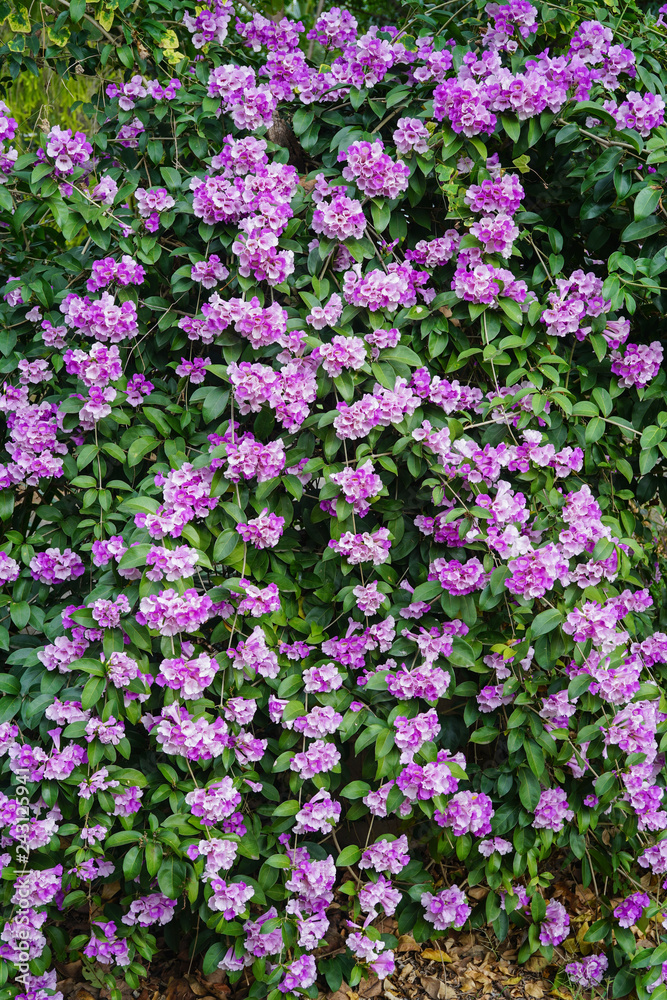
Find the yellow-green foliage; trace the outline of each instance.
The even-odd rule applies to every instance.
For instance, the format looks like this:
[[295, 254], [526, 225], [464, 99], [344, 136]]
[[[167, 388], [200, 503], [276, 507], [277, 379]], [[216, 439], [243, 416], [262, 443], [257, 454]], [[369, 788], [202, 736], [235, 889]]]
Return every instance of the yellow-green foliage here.
[[46, 123], [75, 130], [89, 128], [89, 118], [81, 114], [80, 105], [89, 102], [100, 84], [97, 78], [72, 76], [65, 81], [49, 69], [43, 69], [38, 77], [27, 71], [22, 72], [2, 96], [19, 124], [19, 135], [29, 143], [31, 133], [46, 131]]

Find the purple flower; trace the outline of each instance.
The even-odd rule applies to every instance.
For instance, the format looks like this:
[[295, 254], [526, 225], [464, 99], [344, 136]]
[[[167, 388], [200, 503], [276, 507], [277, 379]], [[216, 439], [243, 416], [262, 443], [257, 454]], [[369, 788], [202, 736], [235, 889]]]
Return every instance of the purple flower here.
[[548, 829], [558, 832], [563, 829], [565, 821], [571, 821], [574, 817], [574, 812], [569, 808], [566, 793], [562, 788], [549, 788], [542, 791], [538, 804], [535, 810], [534, 829]]
[[221, 879], [213, 879], [210, 883], [212, 894], [208, 900], [208, 905], [211, 910], [221, 912], [226, 920], [232, 920], [246, 912], [248, 902], [254, 895], [254, 888], [241, 881], [228, 883]]
[[428, 152], [428, 144], [429, 132], [420, 119], [403, 117], [397, 120], [397, 127], [394, 131], [392, 137], [398, 153], [404, 155], [414, 151], [422, 154]]
[[556, 946], [560, 944], [564, 941], [568, 934], [570, 923], [568, 914], [563, 905], [556, 901], [552, 901], [547, 904], [545, 917], [540, 927], [539, 939], [541, 944]]
[[636, 892], [627, 897], [619, 904], [614, 908], [613, 913], [617, 918], [621, 927], [628, 928], [635, 924], [641, 917], [645, 908], [649, 906], [650, 902], [650, 898], [646, 893], [640, 892]]
[[21, 568], [18, 562], [7, 555], [4, 551], [0, 550], [0, 585], [16, 582], [21, 572]]
[[410, 169], [400, 161], [394, 161], [386, 154], [381, 139], [373, 142], [361, 141], [353, 143], [345, 150], [338, 153], [338, 160], [347, 163], [342, 172], [346, 180], [355, 181], [358, 188], [362, 193], [370, 197], [385, 197], [393, 199], [407, 189]]
[[648, 345], [627, 344], [624, 355], [616, 351], [612, 352], [611, 356], [612, 360], [611, 371], [620, 377], [618, 385], [622, 388], [635, 387], [644, 388], [657, 375], [663, 360], [664, 351], [660, 342], [655, 341]]
[[212, 602], [208, 595], [201, 595], [193, 588], [187, 588], [182, 596], [172, 589], [163, 590], [157, 595], [151, 595], [141, 599], [140, 610], [136, 615], [137, 622], [157, 630], [163, 635], [172, 636], [182, 632], [196, 632], [212, 613]]
[[122, 966], [129, 965], [130, 961], [128, 941], [116, 937], [117, 928], [114, 921], [94, 922], [91, 926], [94, 932], [83, 951], [88, 958], [95, 958], [103, 964], [116, 964]]
[[333, 769], [339, 764], [341, 757], [340, 751], [331, 743], [318, 739], [312, 742], [305, 751], [295, 754], [290, 760], [290, 769], [298, 773], [302, 779], [311, 778], [318, 774], [324, 773]]
[[80, 557], [69, 548], [62, 550], [55, 548], [50, 548], [41, 553], [37, 553], [32, 559], [29, 565], [31, 574], [35, 580], [53, 586], [78, 578], [85, 572], [85, 567]]
[[501, 855], [505, 855], [511, 853], [513, 849], [512, 844], [500, 837], [496, 837], [488, 840], [481, 841], [478, 846], [478, 850], [483, 857], [489, 857], [495, 852]]
[[389, 530], [384, 527], [372, 533], [355, 534], [346, 531], [338, 540], [332, 539], [329, 543], [329, 547], [345, 557], [350, 564], [357, 564], [370, 561], [376, 566], [387, 560], [391, 546], [389, 539]]
[[132, 926], [148, 927], [155, 924], [164, 925], [170, 922], [173, 918], [175, 908], [177, 904], [175, 900], [171, 900], [162, 893], [158, 892], [132, 901], [129, 911], [121, 918], [124, 924]]
[[55, 163], [55, 171], [57, 176], [64, 176], [71, 175], [74, 171], [75, 166], [82, 165], [88, 161], [92, 153], [92, 147], [82, 132], [77, 132], [73, 134], [71, 129], [62, 129], [55, 125], [50, 131], [47, 137], [46, 153]]
[[279, 985], [279, 988], [282, 993], [286, 993], [296, 989], [300, 990], [308, 988], [315, 983], [317, 976], [317, 969], [315, 959], [312, 955], [306, 954], [295, 960], [285, 967], [285, 977]]
[[370, 868], [377, 872], [388, 871], [393, 874], [399, 874], [410, 861], [407, 838], [404, 834], [393, 840], [380, 840], [363, 851], [358, 865], [359, 869]]
[[232, 815], [235, 809], [242, 801], [240, 793], [235, 789], [231, 778], [225, 777], [220, 780], [212, 783], [205, 789], [198, 788], [186, 795], [185, 800], [190, 807], [193, 815], [201, 817], [202, 824], [212, 826]]
[[462, 890], [455, 885], [435, 895], [429, 892], [422, 893], [421, 904], [424, 908], [424, 918], [438, 930], [443, 931], [451, 927], [461, 928], [471, 914], [471, 909]]
[[583, 958], [581, 962], [572, 962], [565, 966], [565, 971], [575, 985], [587, 989], [600, 984], [608, 967], [608, 961], [605, 955], [602, 953], [595, 955], [590, 955]]
[[454, 559], [449, 561], [442, 558], [436, 558], [429, 566], [428, 580], [438, 580], [445, 590], [452, 595], [461, 596], [471, 593], [476, 590], [481, 590], [486, 584], [488, 576], [478, 558], [471, 558], [464, 564]]
[[253, 545], [256, 549], [272, 548], [276, 545], [282, 534], [286, 518], [268, 512], [268, 508], [264, 508], [258, 517], [237, 525], [236, 529], [246, 543]]
[[451, 826], [454, 836], [461, 836], [470, 833], [482, 836], [491, 833], [491, 820], [494, 814], [491, 800], [485, 793], [476, 793], [469, 791], [461, 791], [454, 794], [443, 813], [436, 812], [436, 821], [445, 826]]
[[324, 835], [329, 834], [332, 828], [339, 823], [341, 812], [341, 805], [332, 799], [329, 793], [324, 789], [320, 789], [309, 801], [305, 802], [295, 816], [296, 824], [292, 830], [295, 834], [320, 832]]

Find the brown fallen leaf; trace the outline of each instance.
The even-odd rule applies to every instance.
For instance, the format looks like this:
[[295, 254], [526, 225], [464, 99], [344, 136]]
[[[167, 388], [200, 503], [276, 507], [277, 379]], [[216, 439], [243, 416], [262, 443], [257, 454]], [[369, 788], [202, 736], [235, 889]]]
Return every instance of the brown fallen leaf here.
[[439, 949], [429, 949], [424, 950], [421, 954], [421, 956], [424, 960], [431, 961], [437, 961], [445, 963], [452, 963], [453, 960], [451, 956]]
[[365, 1000], [379, 996], [382, 992], [382, 986], [380, 981], [376, 976], [374, 976], [367, 981], [362, 981], [358, 987], [359, 997]]
[[209, 988], [200, 983], [194, 975], [186, 975], [185, 978], [195, 996], [199, 997], [203, 997], [209, 994]]
[[575, 955], [577, 952], [577, 943], [573, 937], [569, 937], [564, 941], [562, 942], [561, 947], [570, 955]]
[[74, 1000], [94, 1000], [93, 996], [85, 988], [80, 987], [73, 993]]
[[584, 940], [585, 936], [589, 929], [589, 924], [586, 920], [581, 926], [576, 936], [576, 940], [582, 955], [586, 956], [590, 954], [592, 950], [592, 944]]
[[82, 961], [80, 960], [58, 966], [58, 968], [62, 970], [65, 978], [70, 978], [75, 979], [80, 978], [80, 974], [82, 967]]
[[409, 952], [419, 952], [421, 949], [419, 944], [417, 944], [413, 937], [409, 935], [401, 935], [399, 938], [396, 950], [398, 953]]
[[226, 972], [221, 969], [215, 969], [212, 973], [202, 979], [203, 982], [210, 988], [211, 985], [218, 985], [223, 983], [226, 978]]
[[534, 972], [540, 972], [547, 966], [548, 962], [543, 956], [533, 955], [528, 960], [525, 967], [527, 971]]
[[521, 982], [521, 977], [516, 977], [509, 978], [504, 980], [503, 985], [515, 985]]
[[527, 996], [531, 998], [531, 1000], [542, 1000], [544, 993], [541, 983], [529, 980], [525, 984], [525, 992]]
[[468, 976], [464, 976], [460, 983], [460, 987], [462, 992], [467, 993], [477, 992], [478, 988], [477, 984]]
[[337, 991], [333, 992], [329, 992], [326, 996], [326, 1000], [348, 1000], [348, 994], [350, 990], [349, 986], [344, 982], [343, 982], [341, 986]]
[[421, 979], [421, 983], [427, 995], [433, 1000], [453, 1000], [456, 996], [456, 990], [435, 977], [425, 977]]
[[164, 1000], [191, 1000], [194, 994], [189, 982], [185, 978], [177, 979], [173, 978], [168, 982]]

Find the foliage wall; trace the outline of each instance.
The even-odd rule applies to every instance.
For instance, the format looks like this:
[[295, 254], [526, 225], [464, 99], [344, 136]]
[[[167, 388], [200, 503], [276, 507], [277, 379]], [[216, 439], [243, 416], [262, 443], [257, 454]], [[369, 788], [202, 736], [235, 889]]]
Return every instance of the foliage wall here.
[[[396, 935], [384, 932], [383, 915], [422, 942], [464, 926], [521, 938], [519, 957], [566, 964], [572, 983], [661, 998], [667, 978], [661, 888], [667, 867], [664, 755], [667, 715], [662, 534], [667, 426], [662, 340], [667, 242], [664, 12], [645, 4], [457, 3], [406, 7], [402, 26], [367, 26], [347, 10], [308, 7], [255, 11], [245, 2], [196, 8], [178, 0], [1, 6], [3, 76], [8, 90], [24, 73], [86, 83], [76, 125], [40, 118], [25, 129], [20, 105], [0, 104], [0, 290], [3, 453], [0, 468], [2, 846], [5, 923], [0, 935], [2, 998], [54, 996], [57, 964], [81, 957], [90, 982], [137, 987], [148, 965], [187, 946], [194, 962], [271, 999], [393, 974]], [[564, 869], [597, 895], [598, 919], [575, 941], [570, 911], [553, 884]]]

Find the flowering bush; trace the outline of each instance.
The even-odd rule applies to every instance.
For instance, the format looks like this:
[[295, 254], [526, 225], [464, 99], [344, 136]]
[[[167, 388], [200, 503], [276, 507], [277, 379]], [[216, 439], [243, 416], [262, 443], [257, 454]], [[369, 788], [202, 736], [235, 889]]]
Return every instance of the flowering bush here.
[[49, 25], [12, 12], [5, 64], [13, 76], [40, 57], [60, 72], [93, 59], [104, 81], [79, 133], [54, 124], [22, 137], [15, 109], [0, 104], [0, 179], [3, 457], [0, 466], [0, 642], [6, 665], [0, 680], [2, 867], [6, 917], [0, 936], [1, 974], [22, 1000], [53, 997], [56, 962], [82, 958], [86, 975], [120, 997], [119, 976], [134, 990], [152, 959], [186, 944], [204, 972], [251, 977], [250, 996], [273, 999], [393, 974], [396, 939], [382, 919], [423, 942], [456, 928], [488, 926], [498, 941], [521, 929], [520, 962], [537, 953], [549, 961], [572, 933], [568, 905], [553, 892], [554, 873], [567, 865], [597, 896], [600, 916], [581, 938], [591, 953], [567, 966], [572, 983], [586, 988], [612, 976], [614, 994], [665, 995], [667, 956], [659, 889], [667, 868], [664, 750], [667, 745], [667, 668], [660, 508], [667, 498], [663, 352], [665, 240], [664, 10], [529, 3], [415, 6], [407, 26], [360, 29], [353, 13], [336, 7], [305, 20], [248, 12], [248, 5], [169, 3], [169, 29], [160, 3], [96, 5], [93, 16], [76, 0]]

